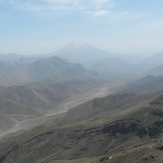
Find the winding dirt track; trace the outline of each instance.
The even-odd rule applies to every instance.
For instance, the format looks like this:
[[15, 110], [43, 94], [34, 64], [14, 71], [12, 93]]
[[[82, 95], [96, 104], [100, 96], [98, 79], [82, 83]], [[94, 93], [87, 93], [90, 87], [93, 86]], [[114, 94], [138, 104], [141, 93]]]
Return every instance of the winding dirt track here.
[[71, 108], [75, 107], [85, 102], [97, 97], [103, 97], [112, 93], [109, 87], [107, 86], [100, 88], [98, 91], [90, 93], [80, 95], [75, 97], [76, 98], [71, 98], [62, 103], [57, 109], [56, 107], [54, 112], [53, 110], [50, 111], [46, 114], [42, 116], [28, 119], [21, 121], [12, 126], [9, 130], [5, 131], [0, 133], [0, 138], [6, 137], [6, 136], [19, 131], [23, 130], [27, 130], [33, 128], [42, 124], [48, 121], [54, 117], [55, 116], [66, 112]]

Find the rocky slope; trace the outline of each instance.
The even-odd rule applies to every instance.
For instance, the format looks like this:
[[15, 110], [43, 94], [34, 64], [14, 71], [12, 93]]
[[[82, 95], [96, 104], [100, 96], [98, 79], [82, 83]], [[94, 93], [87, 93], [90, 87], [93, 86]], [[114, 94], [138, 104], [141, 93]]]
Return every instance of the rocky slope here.
[[[3, 125], [0, 125], [0, 131], [1, 131], [5, 130], [21, 120], [36, 116], [40, 116], [46, 114], [50, 111], [53, 112], [60, 108], [59, 106], [66, 100], [70, 99], [73, 97], [79, 96], [79, 94], [86, 93], [88, 93], [96, 89], [102, 85], [101, 81], [95, 80], [74, 80], [64, 81], [59, 83], [52, 81], [48, 81], [36, 82], [21, 86], [1, 87], [0, 88], [0, 114], [3, 118]], [[5, 122], [9, 122], [10, 123], [5, 123]]]
[[[129, 98], [131, 96], [125, 96], [129, 99], [124, 102], [120, 102], [120, 104], [123, 109], [119, 109], [118, 105], [114, 107], [114, 109], [107, 104], [107, 110], [104, 106], [107, 100], [102, 100], [99, 103], [95, 102], [95, 109], [98, 105], [98, 110], [102, 110], [96, 114], [92, 115], [83, 120], [81, 119], [77, 119], [73, 122], [69, 121], [65, 122], [62, 117], [59, 121], [54, 121], [52, 126], [41, 126], [17, 137], [14, 137], [6, 143], [4, 139], [1, 143], [0, 150], [0, 163], [16, 162], [19, 163], [25, 162], [45, 163], [60, 162], [58, 160], [69, 160], [69, 162], [82, 162], [82, 158], [88, 158], [84, 160], [90, 163], [92, 159], [95, 162], [128, 163], [132, 161], [137, 163], [146, 162], [153, 162], [160, 163], [163, 158], [161, 153], [162, 147], [161, 141], [163, 133], [163, 116], [162, 111], [163, 102], [162, 93], [159, 94], [145, 97], [141, 100], [136, 100], [133, 104], [134, 98]], [[123, 96], [116, 96], [114, 100], [121, 101], [125, 101]], [[88, 106], [83, 104], [83, 109], [89, 109]], [[132, 105], [125, 105], [128, 103]]]

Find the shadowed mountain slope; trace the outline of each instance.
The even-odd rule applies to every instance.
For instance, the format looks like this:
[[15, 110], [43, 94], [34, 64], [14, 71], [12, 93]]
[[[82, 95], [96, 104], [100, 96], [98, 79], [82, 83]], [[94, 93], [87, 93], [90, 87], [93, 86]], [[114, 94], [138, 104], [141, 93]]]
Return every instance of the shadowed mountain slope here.
[[147, 76], [143, 78], [126, 86], [125, 86], [115, 94], [119, 94], [129, 93], [136, 94], [134, 93], [138, 94], [146, 94], [155, 93], [163, 90], [163, 76], [153, 77], [155, 76]]
[[27, 67], [26, 70], [30, 77], [34, 80], [44, 80], [49, 78], [53, 79], [57, 78], [57, 79], [61, 78], [62, 79], [82, 78], [86, 77], [87, 78], [93, 76], [93, 72], [89, 71], [85, 69], [79, 64], [74, 64], [70, 63], [65, 60], [61, 59], [62, 58], [56, 57], [55, 56], [49, 58], [37, 61]]
[[59, 107], [64, 101], [83, 93], [88, 93], [96, 89], [102, 85], [101, 81], [95, 80], [75, 80], [63, 81], [59, 83], [52, 81], [37, 82], [21, 86], [1, 87], [0, 88], [0, 116], [4, 116], [3, 120], [6, 121], [11, 121], [15, 120], [15, 123], [5, 124], [4, 125], [0, 127], [0, 131], [6, 129], [6, 126], [10, 127], [19, 121], [32, 117], [41, 116], [48, 113], [49, 111], [54, 112], [59, 110], [60, 109], [65, 109], [61, 107]]
[[92, 89], [101, 84], [100, 81], [90, 80], [71, 80], [67, 81], [64, 81], [59, 83], [51, 81], [37, 82], [29, 84], [22, 86], [1, 87], [0, 88], [0, 96], [1, 98], [10, 100], [25, 106], [32, 107], [41, 108], [46, 110], [46, 108], [52, 108], [54, 107], [62, 101], [67, 98], [75, 94], [78, 94], [83, 92], [88, 89]]
[[159, 76], [163, 75], [163, 65], [161, 65], [150, 69], [145, 72], [146, 76], [147, 75]]
[[[79, 161], [85, 158], [85, 161], [89, 162], [93, 159], [95, 163], [103, 162], [122, 163], [128, 163], [132, 161], [137, 163], [141, 163], [144, 160], [148, 160], [148, 162], [153, 162], [160, 163], [163, 158], [161, 153], [162, 145], [161, 141], [158, 140], [162, 138], [163, 119], [162, 108], [162, 93], [150, 97], [146, 97], [141, 102], [140, 99], [133, 102], [129, 96], [125, 96], [130, 99], [120, 105], [124, 108], [118, 110], [119, 106], [114, 107], [118, 109], [114, 109], [110, 109], [108, 104], [107, 109], [102, 107], [106, 104], [106, 100], [101, 101], [97, 107], [102, 111], [82, 121], [77, 120], [72, 123], [59, 123], [60, 127], [52, 126], [44, 126], [32, 130], [20, 136], [12, 138], [7, 144], [2, 142], [0, 147], [1, 155], [0, 154], [1, 163], [6, 163], [10, 160], [14, 159], [18, 163], [36, 162], [49, 163], [57, 162], [67, 160], [71, 163], [75, 162], [75, 158]], [[124, 96], [113, 97], [118, 101], [124, 100]], [[82, 107], [89, 109], [87, 104]], [[127, 103], [132, 104], [127, 106]]]

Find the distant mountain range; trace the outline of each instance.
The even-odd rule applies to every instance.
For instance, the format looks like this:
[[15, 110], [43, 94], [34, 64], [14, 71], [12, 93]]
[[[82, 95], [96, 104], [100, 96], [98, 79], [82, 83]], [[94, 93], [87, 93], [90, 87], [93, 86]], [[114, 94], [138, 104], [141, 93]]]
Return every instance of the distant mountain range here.
[[137, 82], [132, 82], [131, 84], [127, 85], [117, 92], [115, 93], [118, 94], [123, 94], [127, 93], [132, 94], [150, 94], [159, 92], [163, 91], [163, 76], [153, 77], [155, 76], [147, 76], [141, 79], [136, 81]]
[[95, 78], [97, 77], [97, 72], [88, 70], [81, 65], [79, 64], [71, 63], [65, 60], [55, 56], [36, 60], [32, 59], [20, 59], [11, 64], [7, 63], [0, 62], [0, 85], [8, 86], [13, 85], [19, 85], [32, 82], [45, 80], [50, 79], [54, 79], [55, 81], [59, 81], [72, 79]]
[[163, 63], [162, 65], [152, 68], [146, 71], [145, 70], [145, 75], [148, 75], [159, 76], [163, 75]]
[[104, 50], [97, 48], [86, 43], [85, 42], [73, 41], [73, 42], [69, 44], [65, 47], [62, 49], [55, 52], [50, 53], [50, 55], [53, 55], [58, 56], [67, 60], [71, 62], [80, 63], [88, 67], [92, 66], [93, 64], [105, 58], [110, 57], [115, 55], [114, 53], [110, 53]]
[[143, 60], [143, 64], [148, 67], [152, 67], [150, 68], [157, 66], [163, 65], [163, 53], [158, 53], [154, 55], [153, 55], [150, 57], [148, 57]]
[[163, 65], [163, 55], [162, 53], [156, 54], [150, 57], [145, 58], [138, 56], [122, 54], [112, 53], [102, 49], [93, 46], [81, 41], [73, 41], [65, 47], [60, 50], [48, 54], [46, 54], [51, 56], [51, 55], [60, 57], [74, 63], [80, 63], [87, 67], [91, 68], [101, 73], [109, 74], [110, 73], [115, 74], [113, 73], [126, 74], [141, 75], [146, 75], [145, 71], [158, 66]]
[[59, 104], [61, 104], [65, 100], [80, 93], [88, 92], [98, 88], [99, 85], [101, 85], [101, 80], [98, 80], [98, 73], [92, 70], [89, 70], [80, 64], [78, 63], [71, 63], [67, 61], [56, 56], [49, 57], [45, 58], [41, 57], [28, 57], [30, 58], [20, 56], [20, 58], [11, 57], [11, 61], [7, 60], [0, 61], [0, 116], [3, 116], [3, 122], [0, 126], [0, 132], [2, 128], [3, 129], [7, 129], [20, 120], [26, 119], [32, 117], [43, 115], [49, 110], [55, 110]]
[[109, 74], [135, 74], [139, 72], [139, 68], [135, 65], [127, 61], [121, 60], [123, 59], [113, 58], [109, 58], [105, 59], [95, 64], [94, 65], [92, 68], [93, 69], [100, 73]]
[[151, 75], [156, 76], [163, 75], [163, 53], [156, 54], [150, 57], [143, 59], [140, 57], [130, 55], [118, 54], [109, 52], [105, 50], [100, 49], [81, 41], [73, 41], [65, 47], [57, 51], [50, 53], [38, 55], [29, 56], [25, 56], [14, 54], [0, 54], [0, 85], [8, 86], [15, 85], [19, 85], [37, 81], [44, 80], [51, 78], [55, 78], [55, 80], [64, 80], [76, 78], [88, 78], [97, 77], [101, 74], [111, 78], [120, 78], [124, 76], [133, 78], [140, 78], [147, 75]]
[[101, 61], [107, 58], [119, 58], [124, 60], [131, 61], [136, 62], [134, 61], [140, 60], [141, 57], [137, 57], [130, 55], [114, 53], [98, 48], [88, 44], [82, 41], [73, 41], [65, 47], [59, 50], [48, 54], [49, 55], [54, 55], [65, 59], [71, 61], [71, 62], [80, 63], [86, 66], [87, 67], [91, 67], [96, 63]]

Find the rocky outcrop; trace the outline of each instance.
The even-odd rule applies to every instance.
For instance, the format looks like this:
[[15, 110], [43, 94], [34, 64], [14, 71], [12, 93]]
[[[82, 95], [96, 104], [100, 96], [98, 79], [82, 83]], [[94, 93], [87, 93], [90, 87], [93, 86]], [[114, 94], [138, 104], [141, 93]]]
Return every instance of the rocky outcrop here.
[[[61, 128], [62, 129], [55, 129], [44, 132], [34, 136], [27, 140], [15, 142], [12, 148], [11, 145], [8, 149], [1, 153], [0, 158], [0, 163], [8, 163], [9, 160], [13, 158], [15, 159], [17, 163], [22, 163], [23, 160], [26, 163], [32, 159], [33, 163], [37, 160], [45, 159], [45, 157], [50, 156], [57, 160], [64, 159], [76, 159], [86, 157], [95, 157], [100, 156], [109, 155], [115, 152], [122, 152], [123, 146], [127, 149], [127, 141], [131, 142], [136, 140], [138, 144], [145, 139], [150, 141], [153, 140], [161, 135], [163, 126], [163, 121], [158, 121], [149, 126], [142, 125], [142, 122], [134, 119], [123, 119], [125, 120], [120, 120], [112, 122], [107, 124], [96, 126], [84, 128], [81, 126]], [[152, 160], [158, 157], [152, 155], [143, 157], [140, 161]], [[99, 161], [104, 162], [108, 160], [108, 157], [101, 157]], [[159, 144], [156, 148], [158, 150], [163, 150], [162, 144]], [[25, 161], [19, 156], [23, 154]], [[35, 151], [40, 151], [36, 154]], [[0, 148], [1, 152], [3, 150]]]
[[120, 134], [124, 135], [132, 133], [135, 133], [137, 136], [142, 137], [146, 135], [147, 135], [148, 131], [145, 126], [142, 125], [139, 121], [131, 120], [123, 120], [121, 121], [113, 122], [113, 123], [105, 125], [102, 130], [104, 134], [109, 133], [110, 136], [116, 136], [116, 134]]

